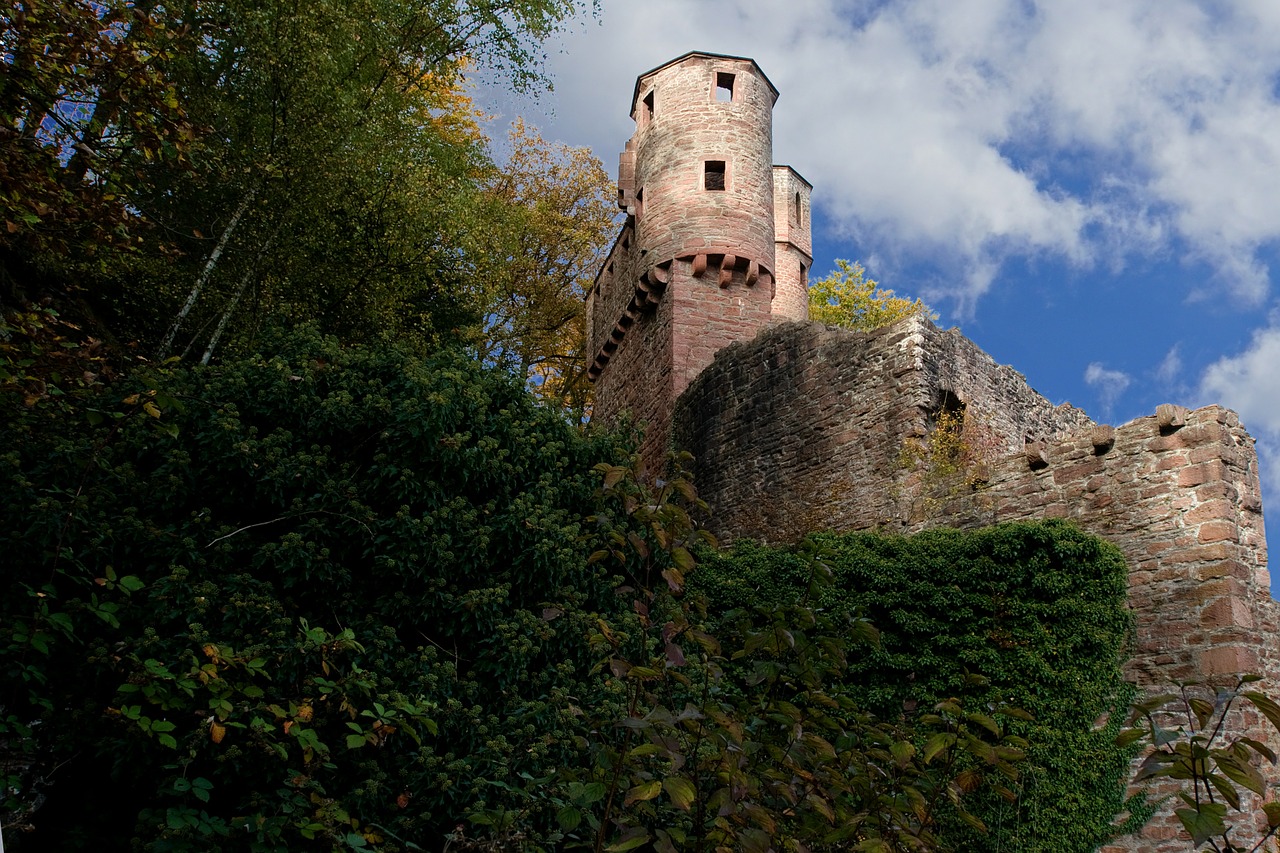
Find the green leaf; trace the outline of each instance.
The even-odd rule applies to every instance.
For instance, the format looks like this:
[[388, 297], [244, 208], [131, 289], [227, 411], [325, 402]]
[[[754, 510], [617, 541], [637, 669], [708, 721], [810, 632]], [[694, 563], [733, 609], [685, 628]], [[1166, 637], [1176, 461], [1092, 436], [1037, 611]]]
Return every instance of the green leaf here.
[[145, 583], [139, 577], [132, 575], [121, 577], [118, 582], [120, 586], [124, 588], [130, 593], [135, 592], [145, 587]]
[[643, 833], [624, 838], [605, 848], [608, 853], [624, 853], [627, 851], [633, 850], [649, 842], [650, 837], [647, 833]]
[[557, 811], [557, 821], [561, 829], [566, 832], [571, 832], [577, 828], [581, 823], [583, 818], [582, 812], [574, 806], [566, 806]]
[[922, 755], [924, 763], [928, 764], [941, 753], [953, 747], [956, 742], [956, 735], [946, 732], [939, 732], [930, 737], [925, 746]]
[[1228, 782], [1222, 775], [1215, 773], [1210, 773], [1207, 777], [1208, 781], [1219, 793], [1224, 800], [1234, 809], [1239, 810], [1240, 806], [1240, 801], [1239, 794], [1235, 787]]
[[1280, 733], [1280, 705], [1263, 694], [1255, 691], [1246, 691], [1241, 694], [1255, 706], [1268, 720]]
[[1265, 788], [1265, 781], [1257, 769], [1247, 762], [1241, 760], [1232, 754], [1215, 751], [1214, 756], [1219, 770], [1234, 782], [1257, 794], [1262, 794]]
[[1117, 746], [1122, 748], [1130, 745], [1144, 738], [1147, 734], [1146, 730], [1137, 728], [1129, 728], [1121, 731], [1116, 737], [1114, 742]]
[[691, 781], [683, 777], [672, 776], [665, 778], [662, 782], [662, 786], [669, 796], [673, 804], [682, 811], [689, 811], [696, 796], [696, 790]]
[[1187, 808], [1177, 809], [1175, 813], [1187, 831], [1192, 837], [1194, 845], [1198, 848], [1209, 840], [1226, 832], [1225, 821], [1226, 805], [1218, 803], [1201, 803], [1198, 809]]
[[696, 563], [691, 553], [684, 546], [676, 546], [671, 551], [671, 555], [674, 563], [683, 573], [687, 574], [695, 569]]
[[581, 805], [589, 805], [599, 801], [603, 800], [607, 792], [607, 788], [603, 783], [597, 782], [587, 783], [583, 788], [581, 795], [577, 802]]
[[636, 802], [640, 802], [650, 800], [656, 797], [662, 789], [662, 782], [659, 780], [654, 780], [634, 786], [626, 793], [625, 804], [629, 805]]
[[1207, 726], [1209, 719], [1213, 716], [1215, 708], [1214, 704], [1201, 697], [1193, 696], [1186, 699], [1195, 716], [1198, 727], [1203, 730]]
[[348, 748], [353, 749], [363, 747], [368, 742], [364, 735], [350, 734], [346, 736], [346, 744]]

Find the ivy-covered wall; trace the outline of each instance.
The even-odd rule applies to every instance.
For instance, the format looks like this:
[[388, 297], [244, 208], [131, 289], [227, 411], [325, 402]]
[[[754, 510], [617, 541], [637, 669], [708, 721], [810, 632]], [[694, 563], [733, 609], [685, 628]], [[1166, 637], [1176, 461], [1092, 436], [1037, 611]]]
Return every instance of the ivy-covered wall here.
[[[972, 836], [958, 849], [1090, 852], [1111, 835], [1110, 823], [1122, 809], [1129, 755], [1113, 744], [1114, 727], [1097, 725], [1117, 706], [1123, 708], [1131, 695], [1120, 668], [1131, 642], [1132, 618], [1125, 604], [1127, 570], [1117, 549], [1063, 521], [1005, 524], [977, 531], [934, 530], [909, 537], [868, 533], [818, 536], [835, 574], [825, 605], [838, 611], [863, 614], [881, 631], [881, 647], [851, 659], [845, 686], [877, 713], [888, 720], [967, 691], [965, 674], [980, 674], [990, 681], [981, 698], [1027, 709], [1036, 719], [1024, 729], [1031, 746], [1014, 804], [993, 797], [978, 810], [992, 832], [989, 837]], [[695, 577], [696, 586], [707, 595], [712, 613], [795, 600], [805, 589], [806, 566], [801, 556], [790, 550], [740, 542], [732, 551], [709, 557]]]

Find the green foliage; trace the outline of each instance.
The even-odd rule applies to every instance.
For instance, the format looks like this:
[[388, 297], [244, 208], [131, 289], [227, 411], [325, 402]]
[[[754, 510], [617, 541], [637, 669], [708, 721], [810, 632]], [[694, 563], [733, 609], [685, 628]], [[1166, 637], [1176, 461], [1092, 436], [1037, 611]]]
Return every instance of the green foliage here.
[[889, 325], [907, 317], [918, 315], [934, 320], [938, 317], [919, 299], [913, 301], [895, 296], [893, 291], [880, 288], [877, 282], [865, 277], [865, 270], [860, 263], [837, 259], [838, 270], [823, 278], [811, 283], [808, 290], [810, 320], [860, 331], [871, 331]]
[[569, 17], [596, 4], [583, 0], [421, 0], [153, 2], [33, 0], [0, 11], [6, 72], [0, 88], [0, 304], [54, 296], [65, 314], [67, 294], [80, 294], [101, 326], [93, 334], [141, 344], [140, 352], [163, 360], [174, 354], [207, 361], [217, 352], [247, 354], [266, 325], [313, 321], [347, 341], [393, 341], [426, 349], [475, 337], [489, 306], [476, 247], [509, 223], [486, 198], [494, 172], [462, 74], [469, 66], [496, 70], [517, 89], [543, 83], [539, 45]]
[[533, 401], [518, 381], [447, 353], [426, 361], [389, 351], [371, 352], [302, 333], [268, 341], [270, 352], [212, 369], [177, 369], [87, 393], [70, 415], [54, 419], [12, 406], [0, 442], [0, 545], [6, 556], [6, 595], [0, 598], [0, 773], [5, 773], [3, 826], [34, 826], [31, 836], [6, 836], [13, 849], [125, 849], [131, 842], [151, 850], [340, 848], [407, 849], [436, 842], [470, 811], [513, 801], [495, 784], [572, 760], [570, 697], [590, 696], [588, 625], [617, 607], [616, 578], [585, 559], [602, 542], [583, 521], [597, 483], [591, 466], [620, 457], [613, 441], [590, 439]]
[[[821, 595], [822, 605], [837, 613], [862, 614], [880, 629], [880, 647], [850, 660], [844, 681], [859, 705], [887, 720], [960, 693], [968, 673], [982, 673], [990, 683], [976, 698], [1026, 709], [1035, 719], [1014, 729], [1030, 743], [1014, 803], [979, 795], [972, 809], [990, 828], [991, 840], [964, 842], [958, 846], [1026, 851], [1089, 851], [1117, 832], [1110, 821], [1127, 806], [1137, 827], [1151, 811], [1140, 802], [1122, 802], [1130, 750], [1114, 745], [1120, 714], [1100, 729], [1095, 723], [1131, 698], [1119, 669], [1132, 626], [1125, 606], [1126, 568], [1115, 549], [1067, 524], [1051, 521], [1005, 525], [974, 532], [940, 530], [904, 537], [873, 534], [823, 535], [816, 540], [830, 551], [835, 583]], [[695, 585], [706, 592], [711, 612], [798, 601], [807, 588], [805, 562], [798, 553], [743, 543], [727, 554], [708, 557]]]
[[483, 359], [506, 362], [530, 378], [530, 389], [546, 400], [560, 402], [581, 415], [591, 392], [585, 373], [585, 295], [616, 235], [618, 211], [614, 181], [590, 150], [549, 142], [519, 119], [512, 126], [507, 142], [512, 152], [500, 171], [495, 173], [485, 194], [491, 219], [501, 226], [475, 230], [479, 280], [485, 282], [485, 325], [478, 348]]
[[[1233, 688], [1213, 688], [1197, 683], [1179, 684], [1177, 693], [1150, 696], [1134, 703], [1129, 714], [1129, 727], [1116, 737], [1120, 745], [1138, 743], [1149, 749], [1134, 778], [1135, 785], [1167, 778], [1180, 787], [1175, 813], [1192, 840], [1193, 849], [1229, 853], [1249, 853], [1271, 849], [1270, 843], [1280, 830], [1280, 803], [1263, 801], [1269, 793], [1267, 783], [1257, 765], [1263, 760], [1275, 766], [1278, 756], [1265, 743], [1245, 735], [1233, 735], [1229, 718], [1247, 704], [1280, 732], [1280, 705], [1264, 694], [1244, 688], [1262, 679], [1254, 674], [1240, 678]], [[1253, 820], [1256, 812], [1262, 820]]]
[[73, 0], [25, 0], [0, 10], [4, 68], [0, 89], [0, 262], [22, 255], [94, 254], [104, 249], [131, 248], [139, 238], [139, 218], [129, 208], [128, 195], [143, 182], [144, 164], [162, 163], [177, 171], [187, 168], [194, 130], [163, 70], [183, 42], [183, 34], [166, 25], [166, 13], [123, 0], [84, 3]]
[[[938, 829], [948, 820], [983, 828], [965, 804], [976, 791], [1013, 796], [1004, 784], [1017, 779], [1024, 741], [1007, 733], [999, 718], [1027, 716], [997, 703], [979, 712], [953, 698], [938, 703], [931, 711], [901, 722], [885, 722], [859, 708], [843, 679], [850, 660], [875, 643], [876, 633], [865, 620], [843, 617], [815, 604], [833, 579], [820, 547], [804, 551], [809, 589], [797, 603], [765, 604], [727, 614], [718, 638], [707, 631], [702, 597], [683, 595], [686, 579], [695, 568], [694, 545], [709, 538], [692, 521], [690, 509], [703, 509], [678, 460], [670, 476], [650, 489], [623, 466], [597, 466], [603, 477], [602, 510], [593, 518], [606, 543], [591, 559], [616, 563], [630, 582], [619, 590], [633, 600], [630, 611], [599, 619], [591, 640], [599, 655], [604, 701], [582, 705], [586, 724], [575, 740], [579, 759], [551, 777], [526, 779], [527, 810], [550, 807], [555, 811], [560, 849], [684, 851], [845, 849], [887, 851], [952, 849]], [[525, 816], [504, 808], [472, 815], [473, 835], [454, 835], [459, 850], [529, 850]]]

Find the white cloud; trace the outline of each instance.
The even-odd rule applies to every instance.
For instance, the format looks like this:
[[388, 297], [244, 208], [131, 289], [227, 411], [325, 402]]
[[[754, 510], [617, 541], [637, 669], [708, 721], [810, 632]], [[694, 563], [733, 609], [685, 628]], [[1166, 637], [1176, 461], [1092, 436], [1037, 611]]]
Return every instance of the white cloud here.
[[564, 40], [564, 53], [551, 56], [557, 114], [543, 123], [566, 142], [592, 145], [609, 166], [631, 132], [627, 101], [636, 74], [693, 48], [755, 57], [783, 94], [775, 112], [775, 160], [792, 164], [814, 182], [818, 200], [835, 227], [881, 257], [927, 260], [956, 273], [941, 288], [962, 305], [973, 305], [1010, 255], [1047, 255], [1084, 267], [1103, 262], [1114, 270], [1136, 255], [1172, 250], [1217, 270], [1213, 281], [1195, 287], [1257, 305], [1269, 293], [1270, 272], [1258, 253], [1280, 241], [1280, 109], [1273, 86], [1280, 72], [1280, 16], [1271, 0], [1226, 5], [1202, 0], [1166, 0], [1158, 4], [1125, 4], [1102, 0], [1051, 0], [1034, 4], [1013, 0], [699, 0], [606, 4], [601, 21]]
[[1273, 316], [1271, 325], [1256, 332], [1249, 347], [1238, 355], [1221, 358], [1206, 369], [1201, 378], [1201, 395], [1205, 403], [1219, 403], [1237, 411], [1243, 424], [1256, 438], [1264, 490], [1266, 495], [1280, 495], [1280, 327]]
[[1178, 343], [1171, 347], [1162, 360], [1155, 373], [1156, 379], [1165, 386], [1173, 385], [1181, 379], [1183, 366], [1180, 350], [1182, 345]]
[[1114, 404], [1129, 386], [1132, 381], [1131, 377], [1124, 372], [1105, 368], [1101, 362], [1093, 362], [1088, 365], [1084, 374], [1084, 380], [1086, 384], [1096, 389], [1105, 411], [1109, 413], [1112, 409]]
[[1201, 380], [1201, 394], [1208, 402], [1219, 402], [1238, 412], [1246, 426], [1254, 431], [1271, 433], [1280, 438], [1280, 326], [1272, 325], [1256, 332], [1249, 347], [1238, 355], [1220, 359], [1205, 370]]

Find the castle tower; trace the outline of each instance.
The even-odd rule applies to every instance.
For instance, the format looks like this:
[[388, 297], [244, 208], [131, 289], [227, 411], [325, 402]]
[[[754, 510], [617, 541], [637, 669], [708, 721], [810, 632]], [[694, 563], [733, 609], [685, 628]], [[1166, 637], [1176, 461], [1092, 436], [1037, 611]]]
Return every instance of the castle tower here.
[[663, 457], [673, 402], [724, 345], [751, 338], [775, 320], [807, 319], [806, 274], [812, 257], [808, 214], [811, 186], [790, 167], [772, 165], [772, 109], [779, 93], [753, 60], [694, 51], [639, 76], [630, 106], [636, 130], [619, 158], [619, 205], [627, 214], [626, 222], [587, 299], [589, 376], [595, 384], [595, 417], [611, 422], [624, 414], [647, 426], [643, 456], [651, 465]]
[[775, 317], [797, 320], [808, 320], [808, 275], [813, 261], [810, 223], [809, 219], [812, 185], [790, 166], [774, 165], [773, 170], [774, 191], [775, 265], [775, 294], [772, 312]]

